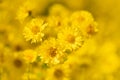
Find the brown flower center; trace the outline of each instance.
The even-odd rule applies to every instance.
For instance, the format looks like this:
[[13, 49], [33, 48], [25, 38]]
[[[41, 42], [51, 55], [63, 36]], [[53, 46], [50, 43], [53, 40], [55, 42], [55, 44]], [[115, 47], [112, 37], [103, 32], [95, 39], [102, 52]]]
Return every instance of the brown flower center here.
[[94, 26], [91, 24], [86, 28], [88, 29], [86, 29], [88, 34], [92, 35], [96, 33]]
[[77, 18], [78, 23], [79, 22], [81, 22], [85, 21], [85, 18], [81, 16]]
[[57, 49], [52, 47], [49, 49], [49, 54], [51, 57], [55, 57], [57, 53], [56, 52]]
[[54, 76], [57, 78], [60, 78], [64, 76], [62, 75], [64, 75], [62, 70], [58, 69], [57, 68], [54, 72]]
[[19, 59], [15, 59], [13, 63], [15, 66], [15, 67], [19, 68], [23, 66], [21, 65], [23, 65], [21, 60]]
[[57, 26], [61, 26], [61, 22], [59, 20], [57, 23]]
[[15, 50], [16, 51], [21, 51], [22, 50], [22, 46], [18, 44], [17, 45], [16, 44], [14, 48]]
[[31, 16], [32, 15], [32, 11], [30, 10], [28, 10], [28, 16]]
[[69, 34], [67, 37], [67, 41], [70, 43], [74, 43], [75, 41], [75, 37], [73, 35]]
[[38, 26], [34, 26], [33, 28], [32, 26], [32, 33], [36, 35], [39, 31], [40, 33], [40, 30]]

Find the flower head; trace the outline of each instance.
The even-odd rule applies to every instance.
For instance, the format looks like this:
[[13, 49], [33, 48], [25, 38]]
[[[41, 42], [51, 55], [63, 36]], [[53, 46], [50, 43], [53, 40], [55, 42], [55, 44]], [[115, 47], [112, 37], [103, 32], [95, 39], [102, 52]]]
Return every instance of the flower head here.
[[[47, 34], [47, 35], [51, 36], [49, 35], [56, 37], [58, 32], [63, 28], [66, 26], [67, 26], [68, 21], [67, 23], [68, 19], [69, 18], [65, 16], [64, 18], [63, 18], [59, 16], [55, 16], [51, 15], [47, 17], [47, 20], [48, 26], [46, 30]], [[52, 31], [52, 32], [51, 33], [51, 31]]]
[[83, 39], [84, 39], [82, 35], [80, 30], [76, 27], [77, 28], [73, 27], [66, 27], [62, 29], [58, 34], [58, 39], [60, 43], [66, 51], [67, 50], [69, 49], [70, 50], [74, 50], [82, 46], [82, 45], [84, 41]]
[[35, 61], [37, 57], [37, 52], [33, 50], [29, 49], [24, 51], [23, 52], [23, 58], [26, 62], [31, 63]]
[[64, 64], [65, 65], [57, 65], [47, 70], [47, 72], [49, 76], [47, 78], [46, 76], [47, 80], [69, 80], [70, 68], [69, 66]]
[[31, 16], [32, 11], [34, 8], [34, 6], [31, 6], [30, 2], [28, 1], [26, 1], [23, 5], [19, 7], [16, 15], [16, 19], [20, 21], [22, 24], [26, 18], [30, 16]]
[[64, 61], [65, 55], [62, 51], [57, 41], [55, 40], [57, 39], [51, 38], [48, 40], [47, 40], [41, 44], [37, 50], [40, 56], [41, 56], [41, 60], [45, 63], [53, 65], [58, 64]]
[[97, 23], [95, 22], [93, 17], [89, 12], [85, 11], [77, 11], [73, 13], [72, 14], [70, 20], [73, 26], [74, 25], [79, 26], [79, 28], [85, 36], [92, 35], [98, 31], [97, 27]]
[[76, 11], [72, 13], [70, 19], [71, 20], [73, 21], [73, 24], [76, 23], [75, 25], [81, 25], [79, 26], [86, 25], [91, 22], [94, 21], [93, 16], [91, 15], [92, 14], [86, 11]]
[[31, 41], [31, 43], [34, 43], [42, 41], [42, 38], [44, 35], [43, 31], [44, 29], [47, 25], [48, 24], [44, 23], [44, 20], [40, 18], [35, 18], [33, 19], [29, 22], [28, 23], [25, 27], [24, 30], [23, 34], [26, 40], [27, 41]]

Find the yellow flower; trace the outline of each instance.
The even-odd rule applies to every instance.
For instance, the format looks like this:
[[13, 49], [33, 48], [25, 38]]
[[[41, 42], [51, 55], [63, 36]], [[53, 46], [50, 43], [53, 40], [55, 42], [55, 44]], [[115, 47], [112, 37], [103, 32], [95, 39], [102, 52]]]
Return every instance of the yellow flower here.
[[33, 19], [29, 22], [28, 23], [25, 27], [23, 32], [24, 38], [25, 36], [26, 41], [31, 41], [31, 43], [41, 42], [42, 40], [42, 38], [44, 35], [43, 31], [44, 29], [47, 25], [47, 23], [45, 23], [45, 21], [41, 18], [35, 18]]
[[63, 65], [57, 65], [48, 69], [47, 71], [47, 75], [48, 75], [46, 78], [46, 80], [69, 80], [70, 69], [71, 68], [67, 65], [61, 64]]
[[63, 45], [64, 50], [68, 50], [66, 49], [71, 50], [75, 50], [80, 47], [81, 47], [84, 41], [84, 39], [82, 35], [80, 30], [76, 27], [66, 27], [62, 29], [58, 34], [58, 40], [61, 45], [62, 47]]
[[37, 57], [37, 52], [31, 49], [29, 49], [24, 51], [23, 52], [23, 58], [26, 62], [31, 63], [35, 61]]
[[[51, 36], [56, 36], [57, 32], [62, 28], [62, 18], [57, 16], [48, 16], [47, 19], [48, 26], [46, 30], [45, 29], [46, 33], [47, 37], [48, 35]], [[51, 33], [51, 31], [52, 31], [52, 32]]]
[[57, 39], [51, 38], [45, 41], [39, 46], [37, 50], [39, 55], [41, 58], [42, 62], [52, 65], [58, 64], [64, 61], [65, 55], [62, 51], [57, 41], [55, 40]]
[[[86, 11], [76, 11], [72, 13], [70, 19], [73, 20], [73, 24], [75, 25], [79, 25], [82, 26], [86, 25], [91, 22], [94, 21], [93, 16], [91, 15], [92, 14]], [[74, 24], [75, 23], [77, 24]]]
[[[57, 16], [55, 16], [51, 15], [47, 17], [47, 21], [48, 25], [47, 29], [45, 30], [47, 34], [47, 35], [56, 37], [58, 32], [63, 28], [65, 28], [63, 27], [67, 25], [67, 17], [61, 18], [63, 17]], [[52, 32], [51, 33], [51, 31], [52, 31]]]
[[51, 27], [57, 27], [61, 26], [61, 22], [62, 22], [61, 18], [57, 16], [49, 16], [47, 17], [48, 25]]
[[16, 14], [16, 19], [20, 21], [22, 24], [24, 20], [29, 16], [31, 16], [32, 12], [32, 11], [34, 8], [34, 6], [29, 5], [32, 4], [28, 1], [24, 2], [25, 3], [21, 6], [20, 6]]
[[70, 18], [71, 24], [74, 25], [79, 26], [80, 29], [85, 36], [91, 35], [95, 34], [98, 30], [97, 28], [97, 24], [94, 20], [93, 16], [88, 12], [86, 11], [75, 11], [77, 12], [73, 12]]

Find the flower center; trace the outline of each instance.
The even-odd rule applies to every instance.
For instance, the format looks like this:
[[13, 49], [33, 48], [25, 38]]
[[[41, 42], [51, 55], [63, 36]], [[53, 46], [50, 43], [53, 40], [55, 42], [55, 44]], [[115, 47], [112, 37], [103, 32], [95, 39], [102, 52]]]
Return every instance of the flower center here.
[[57, 68], [54, 72], [54, 76], [57, 78], [60, 78], [64, 76], [62, 75], [64, 75], [62, 70], [58, 69]]
[[51, 57], [55, 57], [57, 53], [56, 52], [57, 49], [52, 47], [49, 49], [49, 54]]
[[32, 28], [33, 35], [34, 33], [36, 35], [39, 31], [40, 33], [40, 30], [38, 26], [35, 26], [33, 27]]
[[70, 43], [74, 43], [75, 41], [75, 37], [73, 35], [69, 34], [67, 37], [67, 41]]
[[61, 22], [59, 20], [57, 23], [57, 26], [61, 26]]
[[13, 63], [14, 63], [15, 67], [19, 68], [22, 67], [22, 61], [18, 59], [15, 59]]
[[87, 28], [87, 33], [91, 35], [95, 34], [96, 32], [94, 28], [95, 27], [90, 24]]
[[78, 22], [81, 22], [85, 21], [85, 18], [81, 16], [80, 15], [77, 19]]

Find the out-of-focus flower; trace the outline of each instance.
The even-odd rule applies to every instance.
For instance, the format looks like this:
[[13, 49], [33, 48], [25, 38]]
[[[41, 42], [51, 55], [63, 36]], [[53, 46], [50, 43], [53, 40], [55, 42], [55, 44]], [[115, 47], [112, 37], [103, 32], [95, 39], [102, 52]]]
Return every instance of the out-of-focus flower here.
[[60, 32], [59, 30], [58, 36], [58, 40], [61, 45], [62, 45], [64, 50], [68, 50], [66, 49], [70, 50], [74, 50], [82, 46], [84, 41], [84, 38], [80, 30], [76, 27], [67, 27], [63, 28]]
[[27, 20], [27, 19], [31, 19], [30, 18], [38, 16], [40, 13], [43, 13], [44, 9], [49, 3], [47, 3], [51, 1], [34, 0], [26, 0], [21, 2], [23, 2], [23, 4], [19, 6], [18, 10], [15, 11], [17, 11], [16, 14], [16, 18], [19, 22], [24, 24]]
[[62, 24], [62, 20], [61, 19], [63, 18], [56, 16], [48, 16], [47, 18], [48, 26], [51, 27], [60, 27]]
[[70, 71], [70, 67], [66, 65], [58, 65], [56, 66], [55, 66], [47, 70], [48, 76], [47, 78], [46, 76], [46, 80], [69, 80], [70, 78], [69, 77]]
[[97, 28], [97, 24], [94, 20], [93, 16], [91, 15], [92, 14], [86, 11], [75, 11], [77, 12], [73, 12], [70, 19], [73, 26], [74, 25], [79, 26], [79, 28], [85, 36], [91, 35], [95, 34], [98, 30]]
[[29, 49], [24, 51], [23, 52], [23, 58], [27, 63], [31, 63], [35, 61], [37, 57], [37, 52], [31, 49]]
[[[47, 19], [48, 26], [45, 31], [46, 36], [50, 37], [51, 36], [56, 37], [57, 34], [59, 30], [63, 27], [62, 18], [57, 16], [48, 16]], [[52, 30], [52, 34], [51, 32]]]
[[18, 10], [16, 15], [16, 19], [18, 19], [22, 24], [26, 18], [30, 16], [31, 16], [32, 12], [32, 10], [33, 10], [35, 6], [31, 6], [29, 2], [30, 1], [26, 1], [22, 6], [20, 6]]
[[[92, 14], [86, 11], [76, 11], [74, 12], [73, 12], [71, 16], [71, 20], [73, 21], [73, 25], [79, 25], [82, 26], [87, 25], [93, 21], [94, 20]], [[76, 24], [74, 24], [74, 23], [75, 23]]]
[[[68, 17], [66, 16], [63, 18], [59, 16], [55, 16], [51, 15], [47, 17], [47, 20], [48, 26], [45, 31], [47, 33], [45, 34], [51, 36], [56, 37], [59, 31], [63, 28], [67, 26], [68, 26]], [[51, 32], [52, 30], [52, 34]]]
[[33, 19], [29, 22], [28, 23], [25, 27], [23, 32], [24, 38], [25, 36], [26, 41], [31, 41], [31, 43], [41, 42], [42, 40], [43, 35], [44, 37], [44, 32], [43, 31], [47, 25], [47, 23], [45, 23], [44, 19], [40, 18], [35, 18]]
[[37, 50], [39, 55], [40, 56], [42, 61], [45, 63], [52, 65], [58, 64], [64, 61], [65, 56], [65, 52], [64, 54], [62, 50], [61, 49], [61, 48], [56, 40], [57, 39], [51, 38], [47, 40], [41, 44]]

